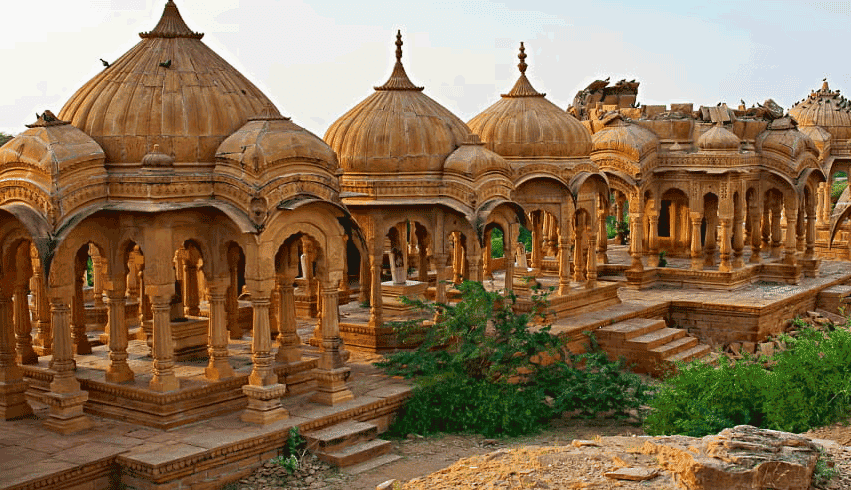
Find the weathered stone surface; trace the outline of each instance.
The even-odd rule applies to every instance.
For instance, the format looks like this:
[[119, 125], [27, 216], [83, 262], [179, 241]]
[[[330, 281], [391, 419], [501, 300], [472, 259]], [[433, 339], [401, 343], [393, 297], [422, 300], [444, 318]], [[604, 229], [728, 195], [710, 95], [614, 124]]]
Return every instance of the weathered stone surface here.
[[647, 441], [642, 449], [645, 454], [658, 456], [660, 466], [676, 474], [681, 488], [692, 490], [743, 490], [768, 488], [789, 490], [809, 488], [812, 475], [819, 453], [816, 445], [804, 437], [789, 433], [760, 429], [750, 426], [738, 426], [722, 431], [717, 435], [697, 439], [681, 436], [655, 438]]
[[606, 477], [618, 480], [641, 481], [650, 480], [658, 475], [658, 470], [649, 468], [625, 467], [616, 470], [604, 473]]

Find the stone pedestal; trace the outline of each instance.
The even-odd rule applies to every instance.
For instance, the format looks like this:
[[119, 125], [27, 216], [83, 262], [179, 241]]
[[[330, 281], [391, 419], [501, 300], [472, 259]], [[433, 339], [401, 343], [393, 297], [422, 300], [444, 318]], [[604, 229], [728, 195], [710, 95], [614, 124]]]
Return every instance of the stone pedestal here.
[[[0, 380], [0, 420], [10, 420], [30, 415], [34, 412], [26, 400], [25, 395], [27, 388], [27, 384], [19, 375], [16, 379], [9, 379], [8, 381]], [[7, 374], [4, 371], [0, 376]]]
[[[184, 361], [201, 357], [206, 357], [208, 354], [208, 339], [209, 319], [201, 317], [189, 317], [170, 322], [170, 329], [172, 338], [173, 352], [174, 359], [177, 361]], [[145, 321], [141, 326], [147, 337], [147, 342], [149, 347], [153, 347], [153, 321]]]
[[400, 297], [404, 296], [412, 300], [425, 300], [425, 295], [428, 288], [428, 283], [409, 280], [402, 284], [395, 284], [393, 281], [389, 281], [381, 283], [383, 310], [386, 315], [391, 317], [408, 316], [416, 312], [414, 308], [401, 302]]
[[267, 386], [261, 386], [247, 385], [243, 386], [243, 393], [248, 397], [248, 407], [241, 413], [241, 421], [263, 425], [288, 418], [290, 414], [282, 407], [280, 399], [284, 396], [286, 390], [286, 386], [282, 384], [274, 384]]
[[319, 369], [314, 372], [317, 383], [317, 390], [311, 398], [311, 401], [325, 405], [333, 406], [354, 399], [354, 396], [346, 384], [348, 378], [351, 370], [349, 367], [341, 367], [336, 369], [326, 370]]
[[49, 429], [62, 434], [69, 434], [81, 431], [89, 428], [93, 425], [91, 420], [83, 414], [83, 406], [88, 397], [88, 393], [84, 391], [77, 391], [69, 393], [61, 393], [49, 392], [44, 395], [43, 400], [50, 408], [49, 418], [44, 421], [44, 426]]

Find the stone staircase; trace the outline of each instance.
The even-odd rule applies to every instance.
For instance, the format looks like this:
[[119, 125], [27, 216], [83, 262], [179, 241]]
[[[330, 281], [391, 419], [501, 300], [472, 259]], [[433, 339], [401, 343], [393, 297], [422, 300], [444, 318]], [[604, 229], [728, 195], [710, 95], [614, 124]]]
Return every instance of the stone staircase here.
[[315, 455], [320, 460], [343, 469], [349, 474], [355, 474], [398, 460], [400, 456], [389, 454], [392, 445], [390, 441], [378, 439], [378, 428], [375, 424], [353, 421], [347, 421], [323, 429], [303, 434], [307, 445], [307, 450]]
[[641, 318], [630, 318], [594, 330], [598, 343], [611, 359], [623, 357], [632, 365], [633, 371], [657, 375], [661, 374], [667, 369], [675, 365], [676, 361], [689, 362], [697, 358], [713, 364], [718, 360], [708, 345], [700, 344], [698, 339], [688, 335], [685, 330], [667, 327], [665, 321]]

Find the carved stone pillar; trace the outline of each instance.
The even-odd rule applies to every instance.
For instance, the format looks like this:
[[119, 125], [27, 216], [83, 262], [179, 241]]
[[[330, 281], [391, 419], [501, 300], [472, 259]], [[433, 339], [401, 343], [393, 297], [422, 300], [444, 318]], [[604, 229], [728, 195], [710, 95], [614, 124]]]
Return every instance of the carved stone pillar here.
[[[243, 386], [243, 392], [248, 398], [248, 406], [242, 414], [241, 419], [246, 422], [260, 424], [267, 424], [288, 417], [288, 413], [281, 405], [280, 398], [285, 395], [286, 385], [278, 383], [277, 376], [272, 368], [273, 357], [271, 353], [271, 335], [268, 312], [270, 303], [269, 299], [270, 291], [251, 291], [251, 299], [253, 311], [253, 367], [249, 379], [249, 384]], [[331, 286], [335, 295], [337, 294], [338, 283]]]
[[831, 192], [832, 184], [830, 180], [823, 184], [822, 195], [823, 202], [822, 209], [822, 222], [826, 225], [830, 223], [830, 219], [832, 210]]
[[345, 365], [341, 353], [342, 340], [339, 331], [339, 322], [338, 303], [335, 289], [330, 283], [322, 285], [323, 309], [322, 342], [320, 352], [320, 356], [316, 370], [317, 390], [311, 398], [314, 402], [333, 406], [354, 399], [353, 395], [346, 383], [350, 373], [350, 368]]
[[238, 273], [239, 253], [234, 246], [228, 252], [229, 273], [230, 283], [226, 291], [226, 301], [225, 305], [227, 316], [227, 328], [231, 339], [242, 339], [243, 333], [239, 321], [239, 302], [238, 298], [240, 293], [238, 282]]
[[817, 219], [819, 225], [825, 224], [824, 219], [824, 211], [825, 207], [824, 190], [827, 183], [819, 183], [817, 187], [816, 198], [817, 207], [816, 212]]
[[704, 244], [705, 257], [704, 264], [707, 267], [715, 267], [715, 255], [717, 248], [717, 240], [718, 220], [717, 216], [710, 216], [706, 218], [706, 230]]
[[362, 304], [367, 304], [370, 298], [371, 284], [371, 270], [369, 260], [365, 260], [362, 258], [360, 265], [360, 289], [358, 297], [358, 301]]
[[[642, 261], [643, 249], [642, 251], [643, 233], [643, 215], [640, 211], [634, 213], [630, 213], [630, 239], [630, 253], [632, 261], [631, 262], [630, 270], [635, 271], [643, 271], [644, 267]], [[636, 207], [638, 207], [638, 203], [636, 203]]]
[[701, 213], [694, 212], [690, 214], [691, 222], [691, 269], [698, 271], [703, 269], [701, 233], [701, 229], [702, 217]]
[[803, 209], [799, 209], [795, 222], [796, 238], [796, 251], [803, 253], [805, 250], [805, 244], [806, 246], [805, 237], [806, 232], [805, 217], [805, 213]]
[[220, 282], [209, 281], [208, 286], [209, 307], [208, 332], [208, 352], [209, 358], [208, 365], [205, 369], [205, 377], [210, 380], [219, 380], [234, 377], [234, 371], [229, 362], [229, 353], [228, 346], [229, 334], [227, 328], [227, 313], [225, 309], [227, 287]]
[[116, 284], [116, 288], [107, 291], [107, 302], [109, 333], [109, 351], [110, 365], [106, 371], [105, 378], [107, 382], [118, 383], [134, 381], [134, 374], [127, 362], [128, 332], [125, 315], [126, 298], [124, 284]]
[[806, 259], [810, 259], [814, 258], [815, 229], [816, 227], [816, 218], [812, 213], [808, 213], [806, 220], [806, 243], [804, 257]]
[[376, 244], [376, 249], [371, 252], [370, 259], [371, 280], [370, 297], [370, 317], [368, 325], [371, 327], [381, 327], [383, 324], [383, 305], [381, 279], [381, 270], [383, 258], [383, 252]]
[[38, 357], [33, 348], [31, 332], [32, 330], [32, 325], [28, 301], [27, 287], [26, 282], [16, 285], [14, 295], [14, 327], [16, 343], [17, 361], [21, 364], [38, 364]]
[[467, 259], [469, 270], [467, 276], [470, 281], [482, 282], [483, 278], [482, 263], [481, 254], [470, 254]]
[[181, 387], [174, 373], [174, 357], [170, 318], [171, 302], [174, 291], [174, 284], [167, 285], [146, 285], [147, 292], [151, 299], [153, 314], [152, 378], [149, 384], [150, 389], [160, 392], [176, 391]]
[[767, 202], [764, 204], [762, 218], [760, 226], [761, 238], [761, 248], [770, 252], [771, 242], [771, 209], [769, 203]]
[[559, 240], [559, 252], [558, 256], [559, 266], [559, 281], [558, 294], [563, 295], [569, 294], [570, 290], [570, 239], [567, 233], [561, 233]]
[[92, 260], [93, 282], [93, 294], [94, 304], [96, 307], [100, 307], [104, 305], [103, 297], [104, 289], [103, 285], [104, 265], [104, 261], [100, 254], [100, 253], [96, 246], [89, 244], [89, 254]]
[[429, 270], [427, 250], [426, 244], [424, 240], [419, 240], [418, 249], [418, 280], [424, 283], [428, 282], [428, 276]]
[[462, 245], [461, 235], [458, 231], [453, 234], [453, 241], [454, 245], [453, 250], [453, 282], [456, 284], [460, 284], [464, 279], [463, 273], [464, 253]]
[[607, 250], [608, 238], [606, 223], [607, 219], [606, 213], [600, 211], [598, 219], [598, 229], [597, 233], [598, 241], [596, 253], [597, 262], [601, 264], [608, 264]]
[[16, 361], [15, 340], [12, 309], [13, 307], [11, 298], [8, 292], [0, 290], [0, 419], [9, 420], [29, 415], [34, 413], [24, 397], [27, 389], [27, 384], [24, 380], [22, 371]]
[[748, 263], [755, 264], [761, 263], [761, 255], [760, 257], [762, 239], [761, 232], [761, 216], [759, 210], [758, 205], [754, 204], [750, 211], [750, 226], [751, 230], [750, 234], [751, 244], [751, 255]]
[[447, 268], [446, 263], [448, 258], [448, 254], [435, 254], [434, 258], [436, 273], [436, 285], [435, 300], [439, 303], [446, 303], [446, 284], [449, 279], [447, 276]]
[[[782, 237], [781, 218], [781, 209], [778, 204], [771, 212], [771, 257], [776, 258], [780, 257], [781, 244], [783, 243]], [[794, 227], [788, 227], [791, 229], [794, 237]]]
[[733, 220], [732, 237], [732, 246], [733, 250], [732, 269], [738, 269], [744, 267], [743, 253], [745, 240], [744, 239], [743, 224], [739, 218]]
[[297, 322], [296, 324], [293, 278], [285, 278], [279, 281], [279, 309], [280, 313], [279, 318], [277, 342], [278, 342], [278, 350], [275, 358], [277, 362], [284, 363], [293, 363], [301, 360], [301, 340], [297, 333]]
[[731, 247], [730, 230], [731, 220], [728, 218], [723, 218], [719, 220], [720, 222], [720, 257], [719, 272], [729, 272], [731, 269], [731, 264], [730, 260], [731, 256]]
[[128, 267], [128, 272], [126, 280], [127, 282], [127, 294], [130, 298], [137, 297], [139, 294], [140, 287], [139, 280], [139, 269], [138, 258], [140, 254], [138, 245], [128, 254], [129, 256], [127, 265]]
[[54, 337], [54, 349], [51, 367], [53, 374], [53, 380], [50, 385], [50, 391], [43, 396], [43, 400], [49, 407], [49, 416], [44, 422], [44, 426], [50, 430], [64, 434], [68, 434], [87, 429], [92, 425], [91, 420], [83, 412], [83, 406], [88, 397], [88, 393], [79, 389], [80, 385], [74, 375], [73, 347], [70, 322], [70, 309], [61, 297], [51, 297], [51, 312]]
[[785, 208], [787, 219], [786, 237], [784, 251], [783, 262], [790, 265], [794, 265], [797, 264], [797, 248], [796, 219], [798, 215], [797, 203], [791, 202]]
[[658, 215], [652, 214], [648, 215], [648, 230], [649, 234], [648, 239], [648, 246], [649, 250], [648, 265], [650, 267], [657, 267], [659, 263], [659, 251], [658, 228]]
[[530, 266], [537, 272], [541, 269], [542, 261], [542, 220], [543, 212], [532, 214], [532, 228], [531, 232], [532, 238], [531, 262]]
[[34, 299], [35, 310], [34, 318], [36, 329], [36, 334], [33, 341], [34, 347], [38, 355], [50, 355], [52, 352], [52, 335], [51, 322], [50, 303], [47, 296], [43, 269], [36, 249], [32, 246], [31, 251], [31, 260], [33, 267], [33, 275], [30, 282], [32, 292]]
[[343, 270], [339, 285], [339, 289], [343, 296], [347, 297], [347, 303], [350, 294], [349, 283], [348, 256], [348, 235], [344, 235], [342, 239], [342, 250], [343, 254], [342, 258]]
[[584, 220], [580, 220], [573, 229], [573, 278], [574, 282], [581, 282], [585, 281], [585, 268], [584, 264], [585, 260], [583, 253], [585, 249], [585, 238], [588, 236], [582, 231], [585, 229]]
[[[198, 277], [198, 271], [197, 263], [192, 263], [189, 257], [184, 263], [184, 271], [183, 275], [184, 281], [184, 311], [186, 316], [198, 316], [200, 313], [200, 306], [199, 308], [200, 299]], [[186, 254], [190, 257], [192, 255]]]
[[83, 281], [82, 274], [75, 274], [75, 284], [71, 307], [72, 335], [75, 355], [84, 355], [93, 353], [86, 332], [86, 317], [85, 306], [83, 296]]
[[591, 232], [591, 228], [587, 228], [586, 232], [588, 236], [587, 267], [587, 279], [585, 287], [590, 289], [595, 287], [597, 283], [597, 272], [596, 249], [597, 235]]

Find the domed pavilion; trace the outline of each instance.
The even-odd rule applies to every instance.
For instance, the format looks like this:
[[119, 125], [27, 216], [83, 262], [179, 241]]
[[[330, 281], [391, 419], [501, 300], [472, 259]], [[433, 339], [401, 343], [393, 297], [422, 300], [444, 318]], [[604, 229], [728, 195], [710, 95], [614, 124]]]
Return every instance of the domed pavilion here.
[[[340, 165], [334, 151], [318, 137], [283, 116], [257, 87], [202, 42], [203, 35], [189, 29], [172, 0], [168, 0], [158, 25], [140, 35], [141, 41], [79, 89], [56, 115], [46, 110], [29, 128], [0, 148], [3, 279], [0, 294], [3, 338], [15, 332], [16, 345], [3, 343], [2, 359], [18, 358], [3, 364], [2, 417], [22, 416], [30, 409], [24, 400], [21, 362], [28, 377], [37, 380], [51, 411], [45, 425], [60, 432], [74, 432], [89, 424], [81, 408], [98, 415], [136, 420], [157, 427], [173, 427], [244, 407], [243, 420], [263, 424], [288, 416], [280, 402], [290, 378], [306, 388], [315, 382], [314, 401], [333, 405], [353, 398], [346, 384], [348, 369], [342, 361], [337, 309], [346, 244], [360, 235], [342, 203], [339, 180]], [[309, 275], [321, 300], [320, 359], [304, 360], [296, 331], [294, 289], [297, 279]], [[76, 366], [74, 356], [92, 353], [86, 326], [101, 308], [104, 312], [110, 365], [103, 372]], [[231, 366], [227, 341], [242, 337], [245, 323], [253, 337], [250, 371]], [[177, 373], [182, 359], [199, 355], [209, 358], [202, 376], [183, 380]], [[127, 352], [129, 327], [150, 345], [152, 362], [131, 358]], [[26, 289], [33, 284], [36, 338], [28, 333]], [[87, 261], [94, 266], [94, 288], [84, 282]], [[452, 136], [463, 137], [466, 130], [460, 120]], [[50, 367], [38, 355], [52, 355]]]

